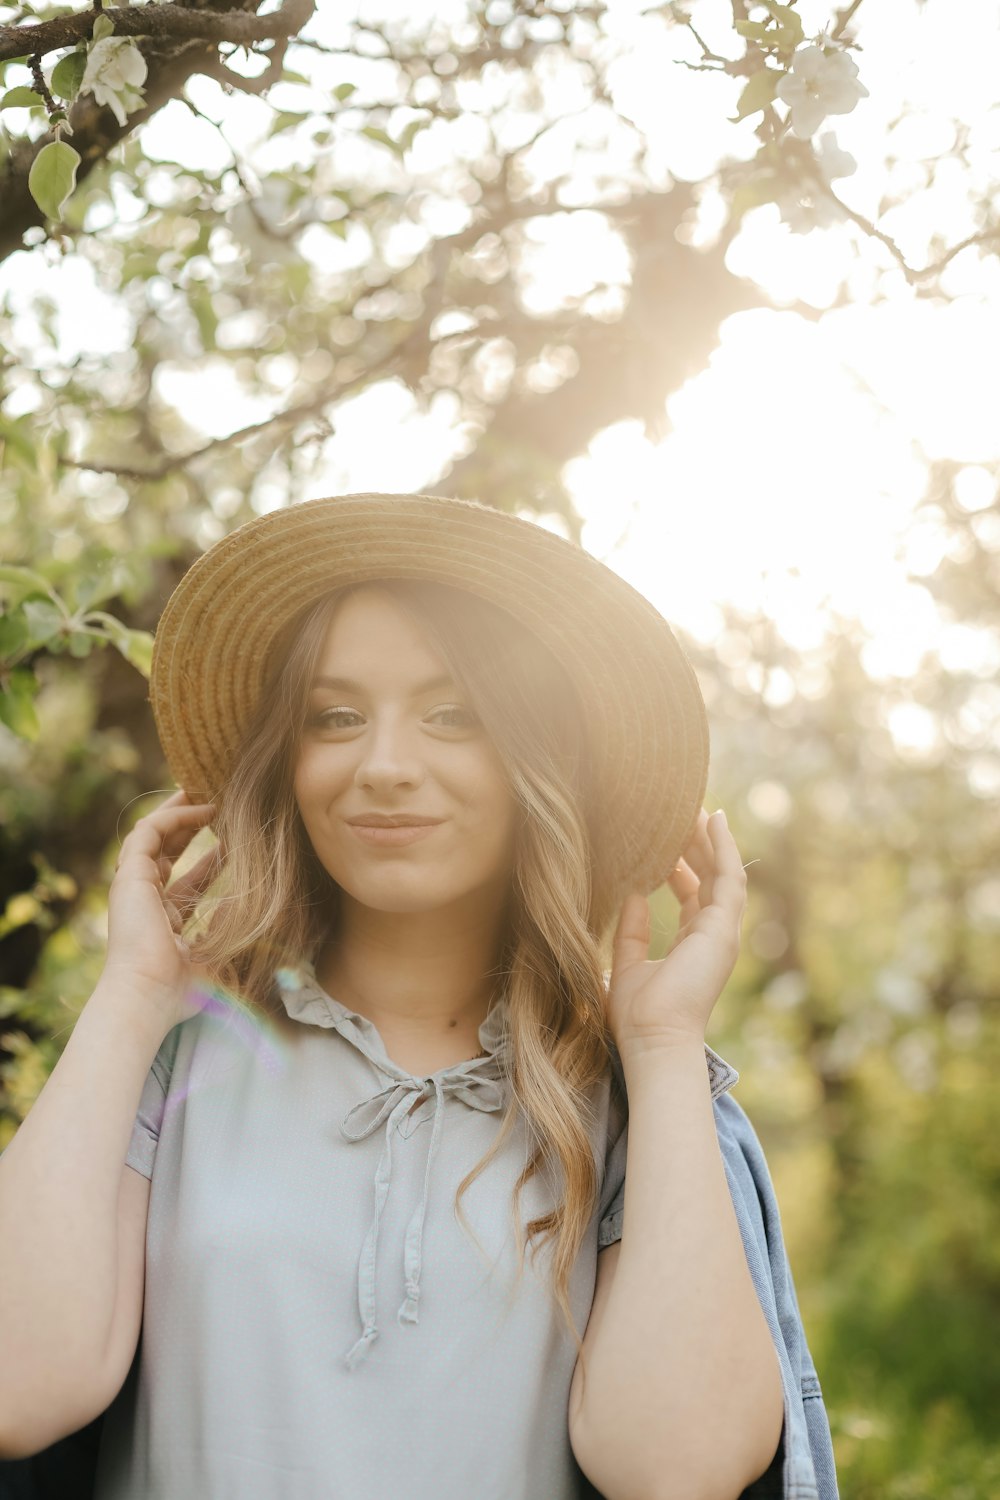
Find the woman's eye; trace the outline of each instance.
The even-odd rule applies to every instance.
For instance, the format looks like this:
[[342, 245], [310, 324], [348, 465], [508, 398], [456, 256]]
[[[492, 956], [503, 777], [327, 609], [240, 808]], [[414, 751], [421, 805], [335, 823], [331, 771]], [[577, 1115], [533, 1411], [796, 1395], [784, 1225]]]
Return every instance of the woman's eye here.
[[346, 726], [339, 724], [333, 724], [331, 721], [342, 716], [351, 716], [355, 711], [342, 708], [323, 711], [316, 714], [312, 722], [316, 725], [327, 727], [341, 728]]
[[475, 717], [470, 711], [458, 705], [450, 705], [435, 711], [435, 714], [455, 715], [464, 716], [464, 723], [460, 723], [448, 727], [470, 727], [476, 722]]
[[[313, 724], [323, 727], [337, 729], [351, 726], [335, 721], [343, 718], [358, 717], [357, 712], [346, 708], [338, 708], [318, 712], [313, 719]], [[450, 716], [459, 715], [459, 722], [450, 724], [445, 727], [470, 727], [477, 722], [474, 715], [468, 710], [458, 705], [448, 705], [433, 711], [435, 717], [442, 715]]]

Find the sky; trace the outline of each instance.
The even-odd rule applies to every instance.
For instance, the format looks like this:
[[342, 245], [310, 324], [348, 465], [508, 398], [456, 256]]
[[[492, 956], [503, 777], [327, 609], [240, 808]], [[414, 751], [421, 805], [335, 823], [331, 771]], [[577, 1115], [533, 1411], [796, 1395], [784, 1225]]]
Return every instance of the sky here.
[[[911, 519], [936, 458], [962, 462], [956, 494], [988, 545], [1000, 547], [991, 464], [1000, 457], [1000, 259], [965, 251], [942, 278], [948, 300], [920, 300], [882, 247], [848, 224], [795, 235], [767, 205], [751, 213], [726, 253], [729, 269], [758, 283], [777, 306], [727, 318], [707, 367], [669, 398], [670, 435], [651, 444], [634, 421], [604, 430], [565, 470], [566, 483], [584, 522], [583, 545], [647, 596], [671, 623], [701, 642], [714, 639], [725, 602], [767, 614], [794, 648], [808, 654], [844, 616], [861, 621], [868, 639], [862, 660], [871, 678], [905, 684], [926, 652], [992, 681], [1000, 668], [997, 640], [943, 618], [922, 583], [943, 557], [949, 539], [931, 516], [917, 528]], [[878, 221], [916, 267], [933, 257], [932, 234], [951, 244], [974, 230], [969, 197], [989, 193], [1000, 173], [1000, 12], [985, 0], [905, 0], [890, 6], [867, 0], [858, 13], [856, 63], [869, 97], [824, 123], [859, 167], [836, 185], [843, 200], [872, 220], [886, 191], [911, 198]], [[750, 158], [758, 147], [751, 120], [733, 124], [738, 82], [678, 65], [700, 55], [689, 32], [668, 28], [631, 0], [610, 6], [613, 36], [623, 49], [610, 74], [614, 105], [644, 133], [661, 180], [703, 181], [724, 157]], [[430, 490], [461, 445], [453, 401], [444, 395], [422, 414], [402, 384], [389, 380], [342, 404], [308, 497], [365, 490]], [[21, 303], [27, 328], [31, 291], [42, 284], [60, 307], [61, 356], [121, 346], [129, 331], [121, 312], [97, 293], [80, 258], [68, 257], [55, 268], [26, 251], [0, 265], [0, 291]], [[540, 310], [557, 303], [575, 266], [583, 288], [598, 272], [613, 282], [625, 274], [621, 248], [591, 215], [558, 221], [534, 255], [530, 304]], [[160, 389], [196, 429], [221, 436], [265, 415], [216, 361], [163, 370]], [[152, 158], [226, 165], [230, 158], [216, 131], [175, 103], [142, 128], [145, 149]], [[272, 117], [266, 104], [195, 80], [190, 95], [246, 153]], [[402, 18], [419, 29], [433, 12], [442, 24], [463, 14], [461, 2], [354, 0], [353, 15]], [[929, 715], [901, 704], [890, 727], [900, 751], [933, 754], [939, 730]], [[690, 6], [698, 32], [716, 51], [736, 56], [730, 8], [720, 0]], [[318, 263], [356, 265], [365, 249], [321, 230], [302, 249]], [[446, 164], [445, 147], [428, 129], [407, 159], [407, 171], [429, 179]], [[966, 161], [945, 160], [928, 189], [922, 165], [947, 151], [957, 121], [970, 131]], [[853, 304], [808, 321], [783, 308], [798, 298], [823, 311], [846, 275]], [[711, 240], [723, 206], [709, 189], [692, 235], [695, 244]], [[797, 6], [808, 36], [830, 22], [835, 7], [804, 1]], [[346, 7], [323, 11], [308, 33], [333, 42]], [[289, 65], [310, 74], [330, 60], [301, 52]], [[536, 170], [549, 171], [558, 140], [538, 152]], [[278, 87], [270, 103], [302, 108], [300, 94], [284, 99]], [[570, 88], [560, 106], [571, 111], [581, 102]], [[557, 516], [540, 522], [561, 531]]]

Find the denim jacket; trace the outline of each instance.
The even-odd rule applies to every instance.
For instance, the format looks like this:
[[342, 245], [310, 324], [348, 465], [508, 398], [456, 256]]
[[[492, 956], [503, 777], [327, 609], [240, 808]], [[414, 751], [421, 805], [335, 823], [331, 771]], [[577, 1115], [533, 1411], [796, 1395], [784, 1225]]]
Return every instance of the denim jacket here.
[[784, 1394], [784, 1420], [780, 1444], [768, 1470], [743, 1491], [738, 1500], [839, 1500], [831, 1432], [818, 1376], [806, 1339], [781, 1226], [778, 1204], [763, 1149], [745, 1110], [727, 1090], [740, 1075], [716, 1053], [709, 1057], [715, 1120], [727, 1178], [752, 1278], [779, 1356]]

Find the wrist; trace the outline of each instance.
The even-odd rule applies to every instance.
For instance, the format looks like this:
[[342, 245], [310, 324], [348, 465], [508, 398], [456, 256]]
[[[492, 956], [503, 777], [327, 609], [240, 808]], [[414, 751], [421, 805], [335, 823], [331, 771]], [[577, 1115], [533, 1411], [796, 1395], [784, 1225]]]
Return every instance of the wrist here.
[[86, 1008], [112, 1014], [118, 1022], [147, 1037], [158, 1037], [157, 1046], [177, 1020], [172, 1010], [176, 1003], [175, 997], [160, 990], [148, 989], [110, 971], [101, 972]]
[[616, 1044], [626, 1079], [631, 1075], [640, 1076], [687, 1069], [693, 1060], [705, 1068], [705, 1038], [691, 1032], [677, 1031], [639, 1039], [632, 1039]]

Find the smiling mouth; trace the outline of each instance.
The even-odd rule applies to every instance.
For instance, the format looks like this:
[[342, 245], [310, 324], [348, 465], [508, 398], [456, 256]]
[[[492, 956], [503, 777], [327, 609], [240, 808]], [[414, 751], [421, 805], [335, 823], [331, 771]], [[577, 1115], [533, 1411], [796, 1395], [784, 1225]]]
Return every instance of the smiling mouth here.
[[386, 826], [375, 826], [353, 823], [350, 827], [362, 841], [371, 845], [400, 846], [412, 843], [430, 834], [440, 825], [439, 823]]

